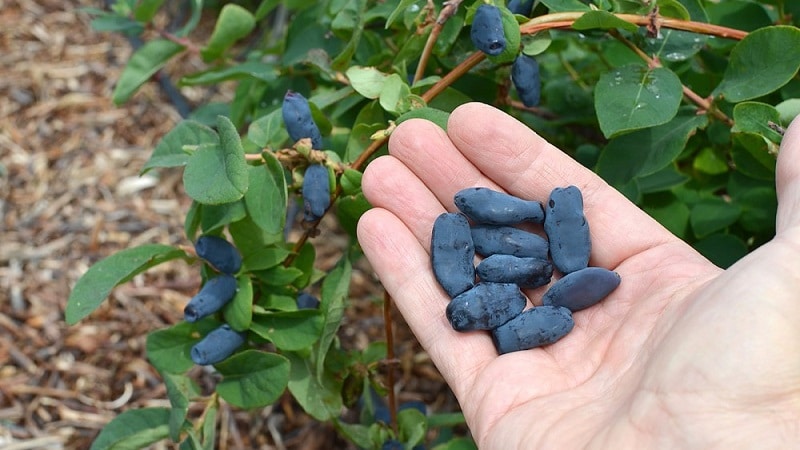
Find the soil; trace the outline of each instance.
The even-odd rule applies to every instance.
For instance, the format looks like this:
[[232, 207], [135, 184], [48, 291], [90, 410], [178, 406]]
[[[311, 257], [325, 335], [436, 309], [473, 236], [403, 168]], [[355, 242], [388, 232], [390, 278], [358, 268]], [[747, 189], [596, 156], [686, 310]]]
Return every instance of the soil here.
[[[122, 249], [146, 243], [190, 245], [183, 232], [183, 218], [191, 202], [182, 189], [182, 170], [165, 170], [138, 175], [158, 140], [181, 119], [174, 105], [155, 81], [148, 82], [129, 102], [118, 106], [110, 101], [114, 85], [131, 53], [130, 43], [118, 34], [93, 32], [85, 7], [102, 8], [101, 2], [46, 0], [0, 0], [0, 267], [0, 449], [87, 449], [103, 425], [125, 410], [154, 406], [169, 406], [163, 381], [145, 358], [145, 334], [180, 322], [185, 304], [200, 285], [200, 268], [180, 262], [163, 264], [116, 288], [99, 309], [75, 326], [66, 325], [63, 312], [72, 285], [93, 263]], [[256, 411], [241, 411], [222, 402], [217, 449], [292, 449], [355, 448], [337, 436], [330, 424], [314, 422], [287, 395], [278, 404]], [[458, 411], [458, 407], [440, 375], [398, 314], [393, 314], [397, 375], [396, 389], [400, 401], [422, 400], [431, 412]], [[383, 338], [382, 289], [364, 258], [354, 266], [350, 304], [340, 335], [343, 345], [358, 349]], [[320, 236], [314, 237], [320, 270], [332, 267], [349, 243], [332, 219], [323, 222]], [[211, 97], [203, 88], [181, 88], [182, 93], [194, 107], [208, 101], [231, 99], [233, 86], [225, 85]], [[202, 68], [202, 62], [186, 57], [170, 63], [166, 70], [172, 78]], [[189, 373], [204, 387], [213, 388], [214, 373], [197, 367]], [[165, 441], [150, 448], [177, 448], [176, 444]], [[202, 406], [190, 408], [190, 418], [200, 415]]]

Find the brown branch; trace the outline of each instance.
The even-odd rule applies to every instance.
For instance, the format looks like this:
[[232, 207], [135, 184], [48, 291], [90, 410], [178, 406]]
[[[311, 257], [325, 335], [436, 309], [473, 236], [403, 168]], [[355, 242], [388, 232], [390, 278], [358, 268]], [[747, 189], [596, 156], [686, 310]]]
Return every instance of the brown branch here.
[[183, 46], [189, 51], [193, 54], [200, 54], [200, 47], [189, 39], [184, 37], [179, 37], [170, 32], [163, 30], [157, 30], [160, 36], [167, 40], [168, 40]]
[[447, 20], [455, 14], [460, 4], [463, 0], [444, 1], [444, 6], [440, 12], [428, 37], [415, 73], [412, 84], [422, 79], [429, 59], [431, 55], [437, 39], [443, 28]]
[[[644, 16], [628, 14], [614, 14], [617, 18], [639, 26], [646, 26], [655, 24], [659, 27], [693, 32], [725, 38], [740, 40], [749, 34], [745, 31], [701, 22], [688, 21], [670, 18], [658, 17], [654, 20], [651, 16]], [[531, 34], [545, 29], [569, 27], [585, 13], [582, 12], [567, 12], [550, 14], [534, 18], [519, 27], [522, 34]]]
[[[384, 302], [383, 309], [385, 333], [387, 348], [387, 352], [386, 357], [388, 361], [395, 361], [395, 356], [394, 352], [392, 319], [391, 315], [392, 307], [392, 299], [389, 293], [384, 289]], [[390, 420], [393, 430], [397, 433], [397, 403], [394, 391], [395, 380], [394, 373], [395, 366], [391, 363], [387, 374], [388, 394], [388, 407], [390, 414]]]

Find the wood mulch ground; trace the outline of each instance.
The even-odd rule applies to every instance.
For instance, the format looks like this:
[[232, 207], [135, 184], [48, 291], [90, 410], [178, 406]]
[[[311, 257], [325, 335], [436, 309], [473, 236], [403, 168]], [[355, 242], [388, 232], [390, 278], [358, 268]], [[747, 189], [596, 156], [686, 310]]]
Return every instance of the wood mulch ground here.
[[[0, 448], [8, 450], [37, 449], [86, 449], [104, 424], [126, 409], [168, 405], [164, 384], [145, 358], [145, 333], [180, 322], [184, 305], [197, 290], [200, 281], [199, 268], [180, 263], [162, 264], [116, 289], [100, 309], [76, 326], [66, 326], [63, 313], [71, 286], [93, 263], [119, 250], [144, 243], [189, 245], [181, 228], [190, 202], [182, 189], [180, 170], [137, 175], [157, 141], [181, 119], [155, 82], [148, 84], [127, 104], [115, 107], [109, 97], [131, 50], [126, 40], [117, 35], [92, 32], [82, 6], [102, 7], [101, 2], [48, 0], [0, 0], [0, 293]], [[313, 422], [288, 400], [284, 406], [244, 412], [222, 405], [218, 449], [299, 449], [350, 448], [328, 425]], [[424, 400], [432, 411], [454, 411], [458, 409], [438, 373], [401, 320], [396, 316], [396, 351], [401, 361], [398, 384], [400, 400]], [[340, 336], [344, 344], [358, 349], [382, 337], [381, 290], [365, 260], [355, 266], [350, 305]], [[317, 239], [319, 268], [331, 268], [348, 242], [328, 221]], [[213, 374], [196, 367], [191, 373], [202, 385], [213, 386]], [[178, 61], [170, 70], [196, 71], [198, 62], [187, 58]], [[183, 90], [191, 102], [204, 101], [203, 92]], [[152, 448], [176, 448], [174, 444], [162, 443]]]

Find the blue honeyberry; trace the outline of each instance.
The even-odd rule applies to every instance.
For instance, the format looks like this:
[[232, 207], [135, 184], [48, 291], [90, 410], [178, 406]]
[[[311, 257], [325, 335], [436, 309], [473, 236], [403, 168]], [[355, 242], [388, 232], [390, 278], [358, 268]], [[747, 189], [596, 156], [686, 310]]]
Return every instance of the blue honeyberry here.
[[296, 298], [296, 302], [298, 309], [316, 309], [320, 306], [320, 301], [314, 296], [306, 292], [300, 292]]
[[554, 188], [546, 205], [544, 228], [550, 242], [550, 253], [554, 266], [564, 275], [587, 267], [590, 256], [591, 248], [590, 232], [588, 223], [584, 214], [582, 194], [578, 187], [572, 186], [562, 188]]
[[484, 224], [499, 225], [511, 225], [526, 222], [542, 223], [544, 219], [544, 213], [541, 203], [537, 201], [524, 200], [509, 194], [482, 187], [465, 188], [455, 194], [454, 201], [457, 208], [475, 222]]
[[435, 278], [447, 294], [452, 298], [466, 291], [475, 285], [475, 269], [473, 263], [475, 253], [470, 226], [467, 219], [464, 215], [456, 213], [443, 213], [437, 217], [434, 223], [431, 236], [431, 262]]
[[472, 237], [475, 248], [475, 252], [483, 256], [489, 256], [495, 254], [507, 254], [522, 257], [530, 257], [542, 259], [546, 259], [548, 251], [548, 242], [540, 236], [520, 229], [509, 226], [475, 225], [471, 229]]
[[518, 14], [526, 16], [526, 17], [531, 15], [533, 4], [533, 0], [523, 0], [525, 1], [517, 0], [509, 0], [507, 6], [508, 9], [514, 14]]
[[540, 103], [541, 89], [541, 81], [538, 62], [534, 57], [520, 53], [515, 59], [512, 65], [511, 75], [512, 81], [520, 99], [525, 106], [530, 107], [536, 106]]
[[232, 275], [224, 274], [208, 280], [198, 293], [188, 302], [184, 309], [184, 319], [188, 322], [193, 323], [218, 311], [235, 296], [237, 289], [237, 281]]
[[393, 439], [385, 440], [381, 447], [381, 450], [404, 450], [405, 448], [404, 444], [401, 442], [397, 440]]
[[235, 274], [240, 270], [242, 263], [242, 258], [239, 252], [231, 243], [224, 239], [216, 236], [205, 235], [198, 238], [195, 244], [195, 251], [198, 257], [206, 261], [213, 267], [220, 272], [227, 274]]
[[497, 6], [486, 4], [481, 4], [476, 10], [471, 27], [470, 37], [473, 43], [477, 49], [488, 55], [493, 56], [499, 55], [505, 50], [506, 42], [502, 21], [502, 14]]
[[534, 288], [546, 285], [550, 282], [553, 272], [553, 266], [548, 260], [537, 258], [522, 258], [511, 255], [495, 254], [482, 260], [476, 268], [476, 273], [482, 282], [514, 283], [523, 288]]
[[587, 308], [597, 303], [606, 297], [619, 286], [621, 279], [618, 273], [601, 267], [589, 267], [567, 274], [552, 285], [545, 293], [542, 300], [544, 305], [560, 306], [565, 307], [574, 312]]
[[510, 320], [522, 312], [527, 302], [525, 295], [520, 291], [518, 286], [512, 283], [485, 283], [481, 282], [471, 289], [452, 299], [446, 309], [446, 316], [454, 330], [462, 332], [469, 331], [494, 329]]
[[497, 351], [501, 354], [529, 349], [551, 344], [566, 336], [574, 328], [574, 323], [570, 309], [556, 306], [539, 306], [526, 310], [504, 324], [492, 330], [492, 337]]
[[320, 131], [313, 119], [310, 107], [308, 101], [302, 94], [292, 91], [288, 91], [285, 95], [282, 106], [282, 116], [287, 131], [291, 139], [295, 142], [303, 138], [311, 138], [313, 149], [322, 149], [322, 139]]
[[224, 360], [234, 353], [245, 341], [245, 333], [235, 331], [229, 325], [225, 324], [213, 330], [192, 347], [190, 355], [193, 362], [199, 365], [210, 365], [218, 363]]
[[301, 190], [303, 199], [304, 211], [304, 220], [308, 222], [319, 220], [330, 206], [330, 189], [328, 169], [323, 164], [310, 164], [305, 171]]

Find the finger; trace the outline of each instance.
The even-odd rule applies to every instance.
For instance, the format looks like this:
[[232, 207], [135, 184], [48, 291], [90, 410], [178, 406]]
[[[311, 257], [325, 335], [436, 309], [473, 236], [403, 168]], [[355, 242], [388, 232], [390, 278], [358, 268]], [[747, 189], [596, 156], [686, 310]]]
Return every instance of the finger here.
[[[470, 163], [487, 178], [492, 180], [509, 192], [523, 198], [545, 201], [554, 187], [576, 185], [583, 192], [585, 212], [590, 228], [592, 243], [591, 265], [615, 268], [624, 260], [662, 244], [679, 241], [671, 233], [599, 177], [547, 142], [519, 121], [492, 107], [477, 102], [459, 106], [450, 116], [447, 133], [452, 142]], [[410, 166], [440, 164], [438, 158], [422, 162], [412, 149], [401, 154], [396, 151], [396, 156]], [[695, 252], [686, 244], [681, 247], [689, 254]], [[462, 184], [459, 188], [468, 187]]]
[[449, 300], [439, 287], [432, 273], [428, 253], [411, 230], [394, 214], [382, 208], [373, 208], [365, 213], [359, 221], [357, 231], [358, 238], [365, 255], [380, 278], [381, 283], [393, 298], [397, 307], [415, 334], [419, 342], [428, 352], [442, 374], [457, 396], [462, 399], [466, 388], [472, 384], [477, 373], [497, 356], [489, 334], [481, 332], [459, 333], [452, 329], [446, 319], [445, 310]]
[[372, 206], [385, 209], [393, 213], [402, 220], [426, 251], [429, 251], [432, 226], [437, 216], [445, 212], [445, 208], [427, 187], [401, 162], [391, 156], [383, 156], [371, 162], [366, 168], [362, 181], [362, 189], [367, 199]]
[[788, 229], [800, 226], [800, 115], [792, 121], [784, 135], [778, 156], [776, 174], [776, 184], [778, 200], [778, 208], [776, 224], [777, 234], [785, 233]]

